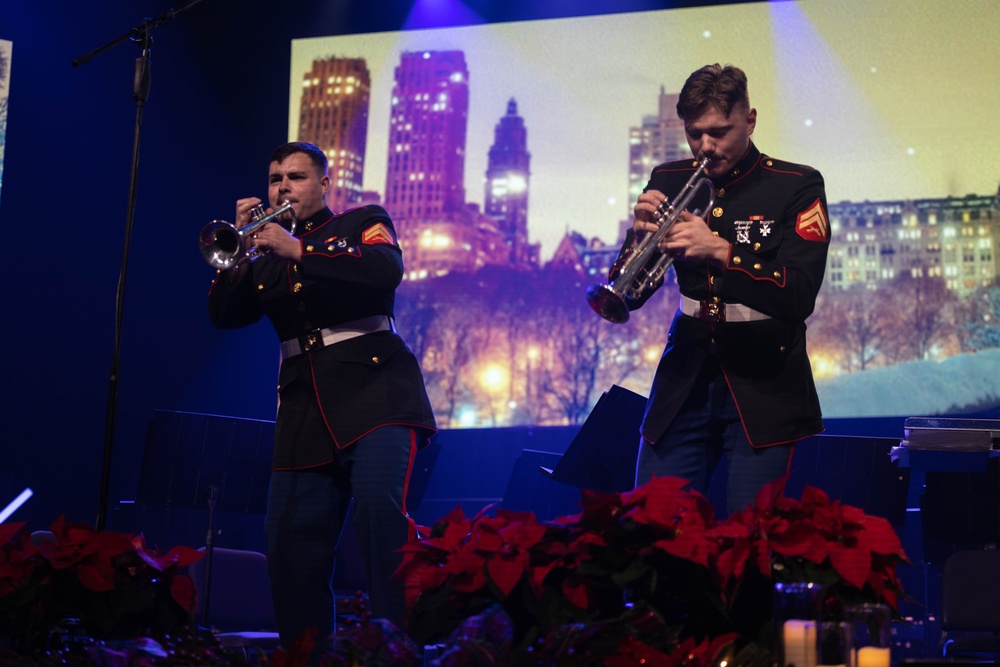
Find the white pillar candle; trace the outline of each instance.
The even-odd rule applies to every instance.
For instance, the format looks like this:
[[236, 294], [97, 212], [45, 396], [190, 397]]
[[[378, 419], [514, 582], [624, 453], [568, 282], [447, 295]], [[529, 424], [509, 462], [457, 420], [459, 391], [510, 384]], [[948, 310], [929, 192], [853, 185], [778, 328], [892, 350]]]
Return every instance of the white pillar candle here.
[[890, 649], [877, 647], [862, 647], [856, 651], [856, 667], [890, 667]]
[[784, 667], [817, 667], [817, 646], [816, 621], [792, 619], [784, 622], [783, 629]]

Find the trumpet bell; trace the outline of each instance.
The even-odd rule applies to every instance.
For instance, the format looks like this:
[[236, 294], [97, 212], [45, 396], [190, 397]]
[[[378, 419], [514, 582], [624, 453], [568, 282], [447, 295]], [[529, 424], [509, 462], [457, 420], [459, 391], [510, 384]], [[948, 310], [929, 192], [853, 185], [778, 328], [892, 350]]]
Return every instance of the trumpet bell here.
[[623, 323], [629, 320], [629, 309], [623, 297], [610, 286], [605, 284], [595, 284], [587, 288], [586, 295], [588, 303], [595, 312], [605, 319], [613, 323]]
[[204, 260], [215, 268], [225, 270], [236, 264], [244, 254], [242, 246], [242, 237], [233, 225], [223, 220], [213, 220], [202, 229], [199, 236], [199, 247]]
[[239, 229], [231, 223], [221, 220], [214, 220], [203, 227], [199, 235], [199, 245], [201, 253], [206, 262], [215, 268], [222, 270], [230, 268], [242, 262], [253, 262], [260, 257], [267, 255], [267, 249], [253, 248], [248, 251], [244, 249], [243, 238], [271, 221], [279, 223], [289, 234], [295, 234], [297, 219], [292, 204], [286, 200], [277, 210], [265, 215], [263, 205], [254, 206], [250, 211], [251, 223]]
[[[662, 283], [667, 270], [673, 262], [673, 256], [660, 251], [659, 246], [668, 231], [692, 202], [696, 193], [703, 188], [707, 188], [709, 201], [705, 211], [713, 209], [716, 194], [714, 186], [709, 178], [701, 176], [712, 161], [705, 156], [700, 162], [678, 196], [674, 201], [664, 200], [656, 210], [658, 229], [647, 234], [624, 256], [611, 284], [592, 285], [587, 291], [588, 302], [599, 315], [612, 323], [622, 323], [628, 320], [629, 314], [625, 299], [640, 300], [646, 292], [657, 289]], [[700, 216], [699, 208], [693, 213]]]

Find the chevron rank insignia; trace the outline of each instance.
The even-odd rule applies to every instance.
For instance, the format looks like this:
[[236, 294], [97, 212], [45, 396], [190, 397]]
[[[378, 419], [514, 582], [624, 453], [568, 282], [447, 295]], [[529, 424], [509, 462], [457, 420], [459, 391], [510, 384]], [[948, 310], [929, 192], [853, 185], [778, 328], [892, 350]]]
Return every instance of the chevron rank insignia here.
[[810, 207], [800, 213], [797, 218], [796, 225], [796, 231], [800, 237], [806, 240], [813, 241], [824, 241], [828, 238], [829, 226], [828, 218], [820, 200], [818, 198]]
[[365, 244], [386, 244], [395, 246], [396, 242], [395, 237], [387, 225], [383, 221], [363, 231], [361, 241]]

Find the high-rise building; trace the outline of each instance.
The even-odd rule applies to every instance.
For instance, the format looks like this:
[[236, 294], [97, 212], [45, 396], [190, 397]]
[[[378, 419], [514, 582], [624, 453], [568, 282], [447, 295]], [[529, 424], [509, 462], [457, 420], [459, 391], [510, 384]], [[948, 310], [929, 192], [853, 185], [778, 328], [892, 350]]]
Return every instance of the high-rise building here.
[[464, 172], [469, 94], [469, 77], [463, 51], [420, 51], [402, 53], [400, 63], [396, 68], [389, 128], [385, 204], [395, 220], [434, 220], [445, 214], [460, 212], [465, 208]]
[[505, 249], [494, 222], [465, 200], [464, 176], [469, 95], [469, 76], [463, 51], [420, 51], [402, 53], [396, 68], [390, 115], [386, 185], [384, 196], [385, 206], [393, 217], [405, 261], [407, 279], [420, 279], [443, 275], [453, 271], [470, 272], [488, 264], [495, 264]]
[[686, 140], [683, 123], [677, 115], [676, 108], [679, 97], [678, 93], [667, 94], [661, 85], [658, 102], [658, 114], [643, 116], [641, 126], [630, 128], [629, 136], [630, 152], [629, 177], [629, 216], [632, 207], [648, 181], [652, 169], [658, 164], [690, 157], [691, 153]]
[[508, 103], [506, 113], [495, 126], [494, 142], [489, 150], [487, 170], [485, 176], [484, 213], [495, 221], [509, 251], [509, 264], [517, 266], [538, 266], [540, 244], [529, 244], [527, 219], [530, 175], [530, 154], [527, 148], [527, 132], [523, 118], [518, 113], [516, 100], [512, 98]]
[[326, 201], [335, 213], [361, 204], [370, 92], [370, 75], [364, 58], [332, 58], [313, 60], [311, 69], [303, 75], [298, 140], [317, 144], [328, 156], [331, 188]]

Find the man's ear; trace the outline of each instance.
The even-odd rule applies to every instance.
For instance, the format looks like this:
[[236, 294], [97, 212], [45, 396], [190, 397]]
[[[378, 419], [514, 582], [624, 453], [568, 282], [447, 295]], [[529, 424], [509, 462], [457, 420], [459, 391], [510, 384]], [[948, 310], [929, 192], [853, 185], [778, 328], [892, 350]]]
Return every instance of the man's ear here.
[[756, 117], [757, 113], [755, 108], [751, 108], [748, 113], [747, 117], [748, 135], [752, 135], [755, 127], [756, 121]]

